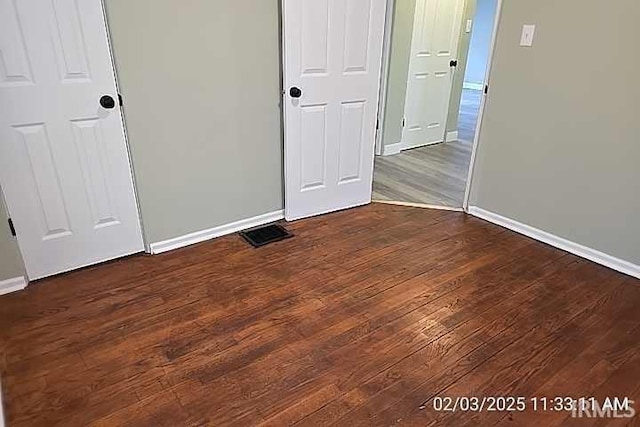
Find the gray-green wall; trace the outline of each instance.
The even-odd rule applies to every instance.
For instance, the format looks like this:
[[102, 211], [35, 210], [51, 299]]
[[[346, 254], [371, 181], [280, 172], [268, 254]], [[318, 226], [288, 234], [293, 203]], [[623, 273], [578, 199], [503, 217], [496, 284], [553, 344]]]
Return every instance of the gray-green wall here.
[[454, 78], [448, 116], [447, 127], [447, 132], [452, 132], [457, 130], [464, 81], [465, 79], [465, 70], [467, 66], [472, 33], [467, 33], [464, 31], [466, 22], [469, 19], [474, 20], [477, 6], [477, 0], [466, 0], [465, 8], [462, 22], [461, 33], [458, 50], [458, 64]]
[[24, 267], [17, 243], [16, 239], [10, 233], [9, 228], [5, 225], [8, 217], [1, 189], [0, 192], [0, 275], [0, 281], [15, 278], [24, 275]]
[[[404, 115], [412, 36], [414, 21], [416, 0], [395, 0], [391, 42], [388, 77], [387, 96], [385, 103], [385, 114], [383, 128], [383, 145], [390, 145], [400, 143], [402, 136], [402, 122]], [[447, 127], [447, 131], [453, 131], [457, 130], [459, 111], [464, 79], [464, 71], [466, 67], [470, 41], [470, 34], [464, 33], [464, 24], [461, 28], [461, 35], [458, 50], [458, 65], [453, 84]], [[475, 13], [477, 0], [466, 0], [463, 23], [468, 19], [473, 19]]]
[[[640, 86], [637, 79], [640, 66], [640, 32], [637, 22], [640, 12], [640, 2], [633, 0], [606, 2], [599, 0], [505, 0], [504, 4], [472, 190], [471, 204], [640, 265]], [[534, 46], [530, 48], [518, 47], [523, 24], [537, 24]]]
[[123, 96], [126, 121], [146, 237], [152, 243], [283, 209], [283, 179], [280, 101], [280, 59], [279, 0], [134, 0], [105, 0], [121, 92]]
[[400, 143], [402, 136], [402, 122], [404, 115], [411, 46], [416, 0], [396, 0], [394, 8], [388, 75], [388, 83], [385, 104], [385, 115], [383, 123], [383, 145], [390, 145]]

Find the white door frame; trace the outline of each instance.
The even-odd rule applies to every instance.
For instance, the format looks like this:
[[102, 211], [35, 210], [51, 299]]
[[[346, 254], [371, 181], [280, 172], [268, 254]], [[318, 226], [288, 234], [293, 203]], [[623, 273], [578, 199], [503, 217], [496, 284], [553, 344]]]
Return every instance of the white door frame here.
[[499, 26], [501, 21], [502, 13], [503, 0], [497, 0], [491, 44], [489, 50], [489, 56], [484, 81], [484, 88], [476, 126], [469, 168], [468, 170], [464, 197], [463, 202], [463, 208], [466, 213], [469, 213], [470, 197], [474, 171], [477, 155], [484, 116], [487, 98], [488, 94], [486, 89], [491, 87], [489, 86], [494, 59]]
[[391, 36], [395, 19], [395, 6], [396, 0], [387, 0], [387, 4], [385, 20], [385, 27], [383, 39], [383, 49], [381, 75], [380, 91], [377, 115], [378, 125], [375, 143], [375, 155], [383, 155], [384, 116], [387, 97], [391, 54]]
[[[391, 36], [395, 19], [394, 13], [396, 0], [387, 0], [387, 21], [385, 29], [383, 52], [383, 66], [381, 78], [381, 95], [378, 109], [379, 127], [376, 139], [376, 155], [381, 155], [383, 151], [383, 147], [382, 143], [385, 125], [386, 101], [390, 64]], [[471, 159], [468, 171], [462, 209], [468, 213], [471, 186], [473, 178], [473, 174], [484, 116], [487, 94], [483, 93], [472, 147]], [[497, 0], [497, 4], [494, 19], [494, 23], [486, 73], [483, 86], [486, 87], [489, 85], [493, 63], [499, 25], [501, 20], [503, 0]]]

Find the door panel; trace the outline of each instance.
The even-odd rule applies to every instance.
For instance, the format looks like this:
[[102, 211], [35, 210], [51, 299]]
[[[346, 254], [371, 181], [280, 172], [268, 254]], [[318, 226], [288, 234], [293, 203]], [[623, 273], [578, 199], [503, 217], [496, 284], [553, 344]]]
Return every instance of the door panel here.
[[330, 0], [300, 0], [300, 19], [302, 24], [300, 28], [301, 35], [302, 75], [325, 74], [328, 72], [329, 21], [329, 6]]
[[98, 103], [101, 95], [117, 96], [104, 19], [100, 0], [0, 0], [0, 182], [17, 231], [17, 238], [30, 278], [35, 279], [143, 250], [141, 233], [128, 155], [119, 107], [105, 109]]
[[464, 0], [417, 0], [413, 33], [405, 110], [405, 127], [403, 131], [402, 150], [442, 142], [445, 137], [449, 103], [455, 69], [450, 66], [450, 61], [456, 59], [464, 4]]
[[[285, 212], [287, 219], [291, 220], [369, 203], [371, 199], [371, 191], [377, 108], [386, 4], [385, 0], [284, 0], [285, 167], [285, 185], [286, 189]], [[291, 97], [288, 90], [292, 87], [298, 87], [303, 91], [300, 98]]]
[[60, 177], [52, 155], [50, 141], [44, 123], [14, 126], [18, 136], [16, 155], [13, 159], [18, 159], [23, 168], [25, 181], [30, 181], [29, 189], [24, 195], [31, 194], [35, 211], [42, 213], [40, 224], [42, 240], [48, 240], [72, 235], [70, 228], [65, 204], [60, 186]]
[[26, 50], [25, 42], [14, 2], [8, 1], [2, 1], [0, 4], [0, 87], [26, 85], [33, 84], [33, 75]]
[[347, 183], [361, 179], [361, 165], [363, 145], [364, 124], [366, 105], [365, 101], [350, 102], [342, 103], [341, 116], [341, 128], [339, 142], [339, 184]]
[[301, 190], [306, 191], [325, 186], [326, 176], [326, 149], [327, 135], [326, 131], [327, 115], [327, 105], [312, 105], [301, 107], [301, 113], [302, 129], [300, 141], [302, 145], [301, 161], [302, 183]]
[[61, 77], [63, 81], [78, 79], [90, 79], [87, 54], [86, 49], [86, 43], [81, 26], [80, 14], [76, 0], [53, 0], [53, 13], [51, 17], [52, 33], [56, 55], [57, 62]]
[[113, 202], [113, 185], [115, 181], [111, 173], [111, 168], [106, 161], [107, 155], [101, 122], [99, 118], [91, 118], [71, 121], [73, 128], [75, 145], [82, 174], [84, 186], [92, 215], [94, 228], [119, 225]]
[[346, 0], [345, 44], [344, 51], [344, 73], [350, 73], [367, 72], [370, 37], [369, 36], [371, 20], [371, 0]]

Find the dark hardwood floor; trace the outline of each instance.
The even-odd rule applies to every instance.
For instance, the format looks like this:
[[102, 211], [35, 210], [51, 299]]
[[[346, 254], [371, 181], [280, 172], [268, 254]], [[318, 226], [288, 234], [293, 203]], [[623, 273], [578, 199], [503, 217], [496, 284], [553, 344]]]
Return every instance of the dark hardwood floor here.
[[1, 376], [8, 426], [53, 426], [120, 425], [125, 426], [258, 425], [343, 426], [438, 425], [555, 425], [572, 421], [568, 412], [436, 412], [433, 407], [434, 396], [580, 396], [640, 398], [640, 290], [639, 281], [461, 213], [377, 204], [289, 224], [296, 237], [255, 250], [235, 235], [157, 256], [136, 256], [33, 283], [26, 291], [0, 297]]

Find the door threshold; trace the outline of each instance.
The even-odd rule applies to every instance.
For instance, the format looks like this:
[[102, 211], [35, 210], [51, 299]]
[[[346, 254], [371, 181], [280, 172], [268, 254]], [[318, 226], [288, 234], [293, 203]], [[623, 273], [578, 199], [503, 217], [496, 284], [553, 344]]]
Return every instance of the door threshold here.
[[441, 205], [436, 205], [419, 203], [403, 202], [397, 201], [393, 201], [373, 200], [372, 203], [377, 203], [393, 205], [402, 206], [422, 208], [428, 209], [443, 210], [451, 211], [456, 212], [464, 212], [464, 209], [462, 207], [456, 208], [458, 207], [453, 207]]
[[437, 141], [426, 143], [420, 144], [404, 148], [401, 147], [400, 152], [409, 151], [411, 150], [433, 146], [445, 143], [445, 140], [439, 140], [441, 141]]

